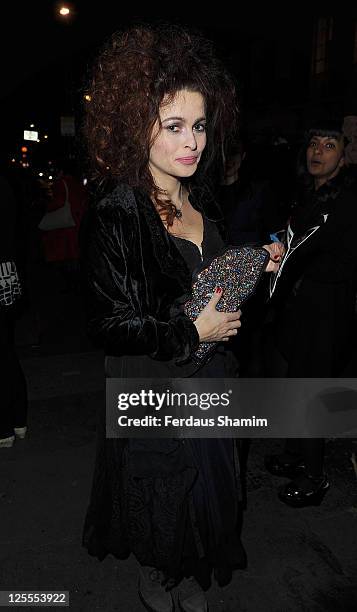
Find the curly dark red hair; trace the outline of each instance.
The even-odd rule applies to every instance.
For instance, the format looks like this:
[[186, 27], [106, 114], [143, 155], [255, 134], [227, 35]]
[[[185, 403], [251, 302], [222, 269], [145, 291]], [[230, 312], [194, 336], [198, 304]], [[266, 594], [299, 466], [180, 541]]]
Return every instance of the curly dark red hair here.
[[200, 92], [205, 99], [207, 119], [207, 145], [193, 180], [197, 181], [200, 175], [204, 175], [211, 164], [219, 158], [224, 159], [225, 144], [236, 135], [238, 110], [234, 81], [215, 54], [212, 43], [201, 36], [175, 25], [146, 26], [140, 25], [123, 32], [114, 33], [100, 54], [95, 64], [87, 98], [84, 132], [93, 169], [93, 179], [107, 178], [116, 179], [143, 190], [155, 199], [165, 213], [166, 222], [171, 225], [175, 209], [169, 200], [163, 201], [160, 189], [155, 185], [148, 167], [152, 130], [159, 115], [160, 105], [165, 97], [173, 97], [177, 91], [184, 89]]

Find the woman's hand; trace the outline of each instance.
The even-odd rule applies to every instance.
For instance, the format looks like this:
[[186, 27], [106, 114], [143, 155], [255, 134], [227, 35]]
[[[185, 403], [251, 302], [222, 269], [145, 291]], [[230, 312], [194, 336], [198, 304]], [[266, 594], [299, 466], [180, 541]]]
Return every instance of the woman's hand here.
[[265, 271], [268, 272], [272, 272], [276, 273], [278, 271], [280, 263], [285, 253], [285, 248], [282, 242], [273, 242], [262, 247], [267, 250], [270, 256], [270, 260], [267, 265]]
[[222, 289], [217, 287], [211, 298], [194, 323], [199, 335], [200, 342], [207, 342], [228, 341], [230, 337], [236, 335], [241, 324], [240, 320], [241, 311], [226, 313], [216, 310], [216, 306], [223, 294]]

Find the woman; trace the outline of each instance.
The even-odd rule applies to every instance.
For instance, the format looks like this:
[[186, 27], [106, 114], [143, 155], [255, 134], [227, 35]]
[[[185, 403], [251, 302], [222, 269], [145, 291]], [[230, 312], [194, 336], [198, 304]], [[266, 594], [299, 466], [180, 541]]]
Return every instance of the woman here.
[[[214, 55], [210, 43], [179, 28], [166, 26], [161, 28], [138, 27], [113, 36], [98, 60], [89, 94], [85, 132], [97, 175], [112, 182], [107, 194], [91, 212], [87, 222], [84, 264], [89, 293], [89, 325], [93, 336], [106, 348], [106, 376], [118, 377], [169, 378], [192, 376], [222, 377], [233, 372], [223, 346], [240, 328], [240, 311], [226, 314], [215, 309], [221, 295], [219, 289], [194, 323], [183, 313], [179, 298], [190, 293], [192, 270], [223, 247], [221, 216], [204, 181], [207, 166], [223, 148], [226, 136], [235, 132], [237, 114], [234, 85]], [[179, 600], [182, 610], [208, 610], [203, 590], [209, 587], [212, 568], [220, 585], [229, 582], [233, 568], [243, 566], [246, 558], [239, 539], [239, 477], [235, 446], [232, 440], [105, 440], [102, 421], [92, 494], [84, 531], [84, 543], [90, 553], [102, 559], [109, 552], [123, 559], [132, 551], [140, 563], [139, 593], [144, 605], [151, 610], [173, 610], [171, 587], [179, 582]], [[211, 361], [201, 368], [190, 358], [202, 341], [217, 341], [220, 345]], [[269, 260], [266, 269], [276, 269], [277, 264]]]
[[63, 157], [57, 160], [57, 173], [51, 189], [51, 197], [47, 204], [47, 213], [51, 213], [62, 208], [68, 200], [74, 224], [73, 227], [63, 227], [41, 232], [42, 243], [45, 260], [52, 266], [56, 267], [63, 282], [63, 291], [70, 292], [78, 289], [79, 279], [79, 248], [78, 239], [81, 222], [87, 206], [88, 194], [78, 175], [75, 162], [70, 158]]
[[[286, 232], [285, 241], [287, 250], [279, 271], [271, 284], [272, 300], [275, 311], [269, 343], [269, 374], [278, 377], [336, 377], [342, 374], [352, 349], [351, 335], [354, 319], [357, 261], [355, 242], [357, 223], [356, 193], [353, 178], [345, 165], [345, 140], [341, 124], [336, 121], [326, 121], [315, 124], [307, 133], [302, 155], [301, 190]], [[279, 497], [284, 503], [296, 507], [320, 503], [330, 486], [323, 469], [324, 444], [322, 439], [288, 440], [284, 454], [266, 457], [266, 467], [272, 474], [293, 477], [292, 481], [280, 489]], [[276, 351], [272, 360], [272, 345]]]

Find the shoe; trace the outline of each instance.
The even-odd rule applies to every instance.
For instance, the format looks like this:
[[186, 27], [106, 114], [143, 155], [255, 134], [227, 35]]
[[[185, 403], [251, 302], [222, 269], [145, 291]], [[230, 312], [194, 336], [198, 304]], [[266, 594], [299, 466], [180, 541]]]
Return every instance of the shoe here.
[[188, 578], [184, 578], [179, 585], [178, 590], [178, 603], [181, 611], [186, 612], [208, 612], [208, 603], [201, 587], [193, 577]]
[[280, 500], [286, 504], [295, 507], [303, 507], [315, 505], [316, 506], [320, 505], [326, 493], [330, 487], [330, 484], [325, 474], [318, 479], [306, 474], [297, 478], [281, 488], [278, 495]]
[[163, 585], [164, 576], [163, 573], [155, 568], [148, 566], [143, 566], [140, 568], [139, 581], [139, 595], [142, 602], [146, 609], [150, 612], [174, 612], [174, 603], [170, 592]]
[[13, 435], [5, 438], [1, 438], [0, 441], [0, 448], [9, 448], [13, 446], [15, 440], [15, 436]]
[[282, 454], [270, 455], [265, 458], [264, 463], [267, 470], [272, 474], [276, 476], [283, 477], [293, 478], [301, 474], [305, 469], [305, 464], [301, 459], [297, 458], [294, 461], [293, 457], [289, 458], [289, 456], [286, 453]]
[[14, 430], [15, 436], [20, 439], [24, 439], [26, 435], [27, 431], [27, 426], [23, 426], [25, 427], [15, 427]]

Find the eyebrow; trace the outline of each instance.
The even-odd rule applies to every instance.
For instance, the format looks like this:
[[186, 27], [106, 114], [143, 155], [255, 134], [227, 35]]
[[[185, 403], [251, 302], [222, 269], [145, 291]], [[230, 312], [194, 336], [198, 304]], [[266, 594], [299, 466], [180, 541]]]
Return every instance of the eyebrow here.
[[[185, 119], [182, 117], [175, 116], [173, 117], [168, 117], [164, 119], [162, 119], [162, 123], [171, 120], [173, 120], [185, 122]], [[206, 119], [206, 117], [200, 117], [194, 121], [193, 125], [199, 122], [207, 120]]]
[[339, 139], [335, 136], [319, 136], [315, 135], [317, 136], [312, 136], [310, 140], [319, 139], [334, 140], [338, 141]]

